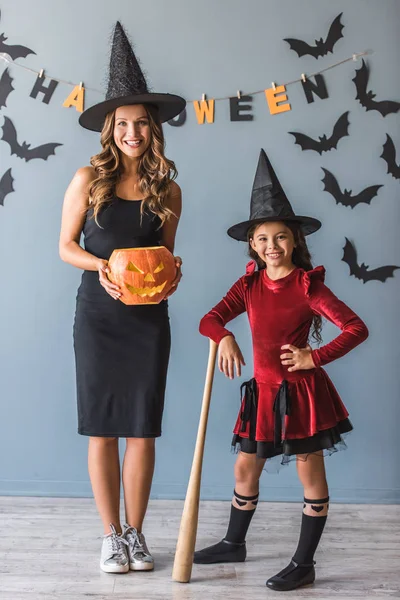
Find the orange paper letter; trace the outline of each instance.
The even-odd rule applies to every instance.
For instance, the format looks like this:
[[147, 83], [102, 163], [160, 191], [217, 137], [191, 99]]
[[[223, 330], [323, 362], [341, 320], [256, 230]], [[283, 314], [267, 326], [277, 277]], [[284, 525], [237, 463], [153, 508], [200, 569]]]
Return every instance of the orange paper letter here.
[[198, 123], [203, 125], [205, 116], [208, 123], [214, 123], [214, 99], [210, 100], [194, 101], [193, 103]]
[[68, 107], [74, 106], [78, 112], [82, 113], [84, 109], [84, 87], [80, 88], [78, 84], [71, 93], [63, 103], [63, 107]]
[[[265, 92], [266, 99], [268, 103], [269, 109], [271, 114], [276, 114], [287, 111], [291, 110], [290, 103], [283, 104], [279, 104], [279, 103], [287, 101], [286, 88], [282, 85], [280, 86], [276, 86], [276, 89], [270, 88], [266, 89]], [[277, 95], [281, 95], [278, 98]]]

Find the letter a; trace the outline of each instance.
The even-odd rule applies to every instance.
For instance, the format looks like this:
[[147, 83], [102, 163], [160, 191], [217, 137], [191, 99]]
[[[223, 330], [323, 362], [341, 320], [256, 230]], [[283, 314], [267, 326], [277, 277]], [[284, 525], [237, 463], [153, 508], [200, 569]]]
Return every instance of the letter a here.
[[63, 103], [63, 107], [70, 108], [68, 107], [74, 106], [78, 112], [82, 113], [84, 109], [84, 95], [85, 89], [77, 84], [71, 93]]

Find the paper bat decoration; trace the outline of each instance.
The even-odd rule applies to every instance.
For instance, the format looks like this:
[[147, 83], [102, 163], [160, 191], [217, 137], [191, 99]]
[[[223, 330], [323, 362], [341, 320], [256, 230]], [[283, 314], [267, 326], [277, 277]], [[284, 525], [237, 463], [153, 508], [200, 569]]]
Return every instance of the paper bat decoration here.
[[314, 150], [320, 154], [337, 148], [337, 144], [343, 137], [348, 136], [348, 129], [349, 125], [348, 116], [349, 112], [347, 111], [341, 115], [334, 126], [332, 134], [329, 139], [325, 134], [323, 136], [319, 136], [319, 140], [316, 140], [302, 133], [288, 132], [295, 137], [295, 144], [299, 144], [302, 150]]
[[392, 139], [387, 133], [387, 139], [383, 146], [383, 153], [379, 156], [386, 161], [388, 169], [386, 173], [390, 173], [395, 179], [400, 179], [400, 163], [399, 166], [396, 162], [396, 150]]
[[322, 168], [325, 174], [324, 178], [321, 180], [324, 184], [324, 190], [330, 193], [335, 199], [337, 204], [340, 204], [354, 208], [357, 204], [364, 203], [370, 204], [371, 200], [377, 195], [379, 189], [383, 185], [376, 185], [366, 188], [356, 195], [352, 196], [352, 190], [345, 190], [342, 192], [338, 183], [334, 175], [329, 170]]
[[384, 117], [392, 113], [397, 113], [400, 109], [400, 103], [395, 101], [375, 101], [376, 94], [371, 91], [372, 90], [367, 91], [367, 87], [369, 78], [369, 70], [363, 58], [362, 61], [362, 65], [360, 69], [356, 71], [356, 75], [352, 80], [355, 84], [357, 92], [356, 99], [358, 99], [360, 103], [367, 111], [374, 110], [378, 111]]
[[353, 244], [346, 238], [346, 243], [343, 249], [343, 256], [341, 260], [348, 264], [350, 271], [350, 275], [354, 275], [358, 279], [362, 280], [364, 284], [368, 281], [376, 280], [378, 281], [385, 282], [387, 278], [394, 277], [394, 271], [400, 268], [399, 266], [389, 265], [370, 270], [369, 271], [369, 266], [364, 264], [358, 265], [357, 260], [357, 253]]
[[0, 180], [0, 205], [4, 206], [4, 200], [7, 195], [12, 192], [15, 191], [13, 185], [14, 179], [11, 173], [11, 168], [5, 172]]
[[[19, 58], [25, 58], [30, 54], [36, 54], [34, 51], [24, 46], [18, 45], [9, 45], [4, 42], [8, 39], [3, 32], [0, 36], [0, 53], [4, 53], [8, 54], [13, 61]], [[0, 16], [1, 18], [1, 11]]]
[[15, 89], [12, 85], [13, 78], [9, 75], [8, 68], [3, 73], [0, 80], [0, 108], [6, 106], [6, 102], [9, 94]]
[[334, 20], [331, 25], [325, 42], [321, 37], [319, 40], [315, 40], [315, 46], [311, 46], [307, 43], [301, 40], [290, 38], [285, 38], [284, 41], [288, 42], [291, 49], [297, 53], [299, 57], [306, 55], [310, 55], [317, 59], [329, 53], [333, 53], [333, 47], [339, 39], [343, 37], [342, 31], [344, 27], [340, 20], [343, 13], [340, 13]]
[[4, 123], [2, 127], [3, 131], [3, 135], [1, 139], [9, 144], [11, 151], [11, 155], [16, 154], [19, 158], [23, 159], [27, 162], [33, 159], [40, 159], [47, 160], [49, 156], [55, 154], [55, 148], [63, 144], [57, 143], [49, 143], [30, 149], [31, 144], [27, 144], [26, 142], [19, 144], [17, 140], [17, 132], [12, 122], [8, 117], [4, 117]]

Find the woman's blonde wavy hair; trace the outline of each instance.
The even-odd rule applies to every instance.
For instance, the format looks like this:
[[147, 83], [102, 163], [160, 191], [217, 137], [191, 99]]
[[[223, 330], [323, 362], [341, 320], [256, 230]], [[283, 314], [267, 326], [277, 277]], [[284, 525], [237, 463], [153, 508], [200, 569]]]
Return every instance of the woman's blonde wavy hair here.
[[[144, 198], [141, 204], [141, 214], [148, 210], [158, 216], [161, 221], [160, 228], [174, 213], [164, 204], [169, 193], [171, 182], [176, 178], [177, 172], [174, 162], [165, 157], [165, 142], [161, 123], [159, 119], [157, 109], [151, 105], [144, 105], [149, 121], [151, 137], [149, 146], [139, 159], [138, 170], [139, 188]], [[101, 134], [102, 151], [92, 157], [90, 162], [97, 175], [91, 184], [89, 190], [89, 209], [93, 209], [93, 217], [98, 225], [98, 217], [101, 210], [115, 195], [116, 186], [121, 176], [123, 166], [119, 150], [114, 140], [115, 110], [107, 115]]]

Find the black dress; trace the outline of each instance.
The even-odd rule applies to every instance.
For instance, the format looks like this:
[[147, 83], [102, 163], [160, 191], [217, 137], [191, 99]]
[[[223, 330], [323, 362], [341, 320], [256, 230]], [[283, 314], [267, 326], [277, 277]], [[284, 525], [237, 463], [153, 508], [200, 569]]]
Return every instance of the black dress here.
[[[110, 296], [99, 283], [98, 272], [84, 271], [81, 284], [78, 290], [74, 328], [74, 345], [76, 364], [78, 412], [78, 433], [91, 436], [152, 438], [160, 436], [167, 371], [170, 349], [170, 331], [167, 302], [163, 300], [160, 304], [128, 306]], [[125, 200], [115, 197], [101, 212], [98, 218], [99, 228], [92, 215], [92, 211], [88, 212], [83, 229], [85, 249], [94, 255], [108, 260], [114, 249], [161, 245], [160, 219], [152, 213], [140, 213], [141, 202]]]

